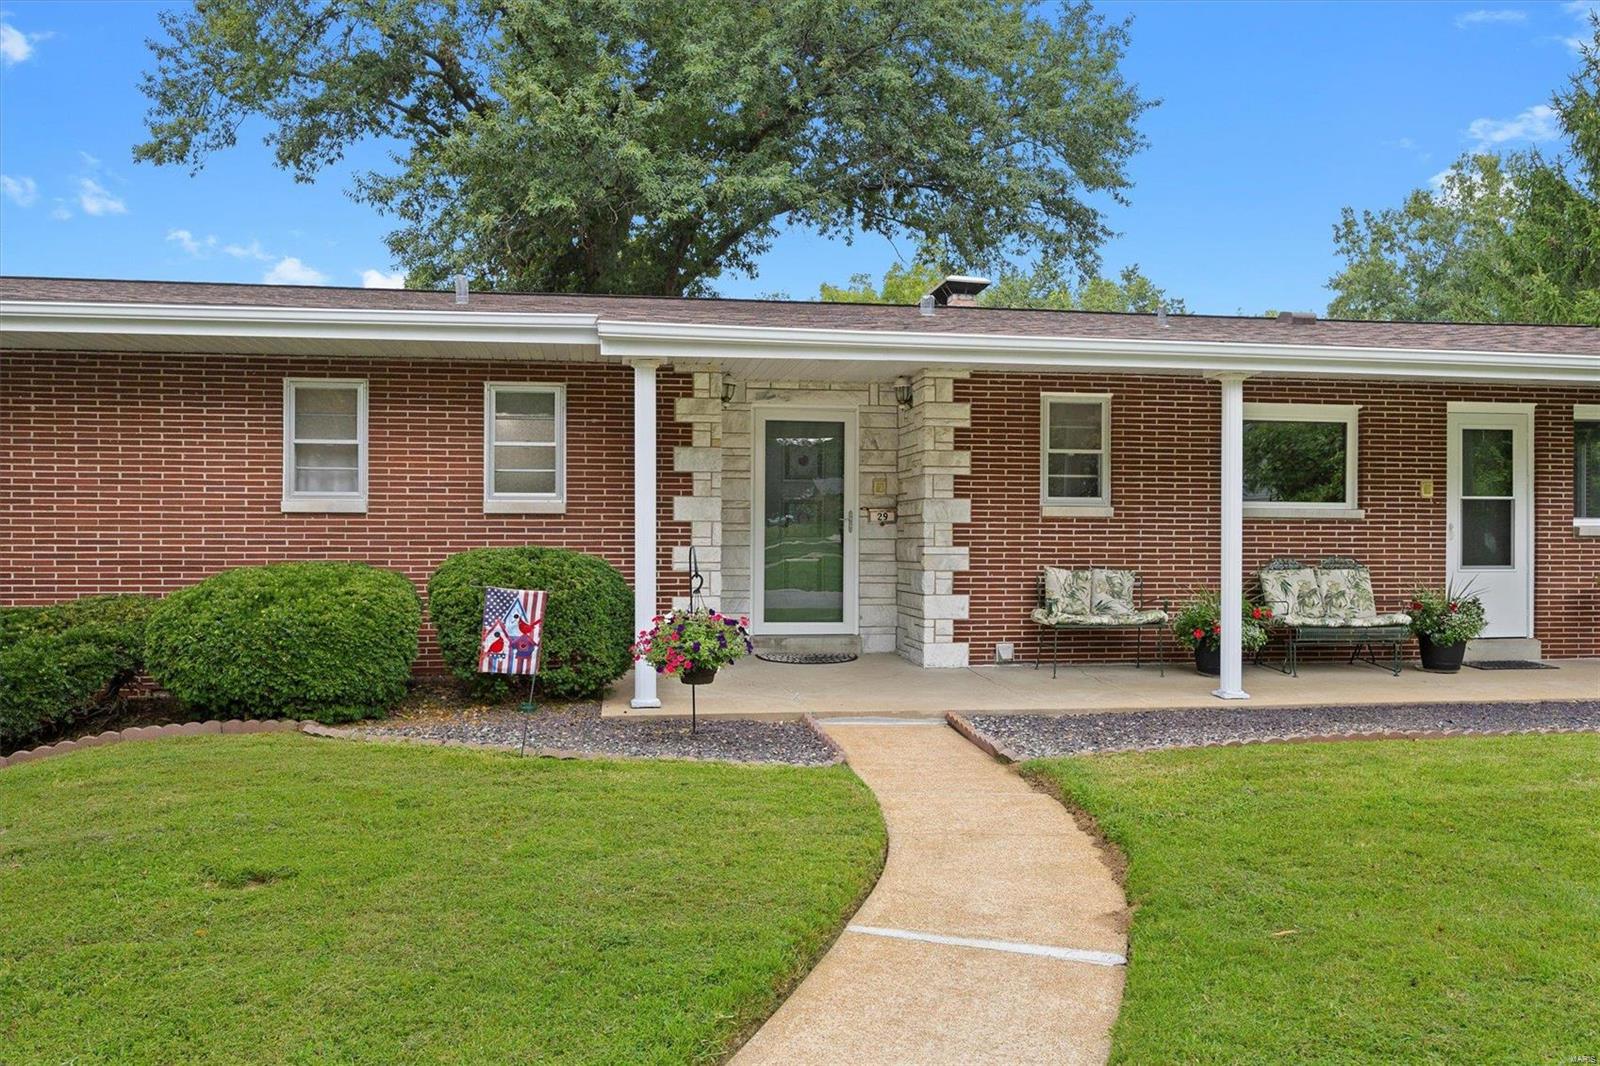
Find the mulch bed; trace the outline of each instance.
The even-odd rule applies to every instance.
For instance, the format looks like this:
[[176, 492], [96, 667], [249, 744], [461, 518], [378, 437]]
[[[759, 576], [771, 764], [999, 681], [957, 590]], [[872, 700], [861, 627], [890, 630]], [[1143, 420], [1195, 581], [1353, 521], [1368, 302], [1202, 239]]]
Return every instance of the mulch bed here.
[[351, 733], [357, 737], [392, 738], [521, 746], [525, 727], [527, 748], [600, 756], [692, 758], [723, 761], [818, 766], [838, 761], [837, 752], [803, 721], [765, 722], [702, 718], [694, 735], [687, 718], [601, 719], [598, 702], [549, 703], [528, 716], [518, 710], [516, 700], [499, 705], [472, 700], [449, 683], [421, 685], [391, 718], [357, 723]]
[[1355, 739], [1376, 734], [1437, 734], [1560, 731], [1600, 731], [1600, 700], [1480, 703], [1456, 703], [1260, 708], [1227, 707], [1103, 713], [1080, 715], [965, 715], [972, 728], [1007, 756], [1018, 759], [1108, 752], [1346, 736]]

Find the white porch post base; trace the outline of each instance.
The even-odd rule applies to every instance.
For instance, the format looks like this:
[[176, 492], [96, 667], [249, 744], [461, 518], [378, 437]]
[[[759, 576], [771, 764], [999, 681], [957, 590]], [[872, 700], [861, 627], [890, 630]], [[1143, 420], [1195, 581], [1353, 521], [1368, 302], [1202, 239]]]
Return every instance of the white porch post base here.
[[1220, 561], [1221, 601], [1220, 686], [1212, 692], [1220, 699], [1240, 700], [1249, 698], [1242, 686], [1243, 522], [1243, 375], [1218, 375], [1221, 386], [1221, 438]]
[[[650, 627], [657, 610], [657, 473], [656, 469], [657, 361], [639, 360], [634, 362], [633, 414], [634, 418], [634, 557], [635, 633]], [[653, 709], [662, 706], [657, 694], [657, 674], [647, 663], [635, 663], [632, 708]]]

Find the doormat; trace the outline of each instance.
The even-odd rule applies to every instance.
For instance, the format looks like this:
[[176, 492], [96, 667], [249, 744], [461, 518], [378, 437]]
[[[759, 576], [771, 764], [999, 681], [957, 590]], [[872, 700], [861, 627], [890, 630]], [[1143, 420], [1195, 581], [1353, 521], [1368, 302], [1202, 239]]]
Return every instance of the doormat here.
[[809, 665], [841, 664], [856, 660], [858, 655], [847, 653], [804, 653], [756, 652], [756, 658], [764, 661], [782, 664]]
[[1483, 660], [1464, 663], [1470, 667], [1482, 670], [1550, 670], [1559, 669], [1556, 666], [1536, 661], [1520, 660]]

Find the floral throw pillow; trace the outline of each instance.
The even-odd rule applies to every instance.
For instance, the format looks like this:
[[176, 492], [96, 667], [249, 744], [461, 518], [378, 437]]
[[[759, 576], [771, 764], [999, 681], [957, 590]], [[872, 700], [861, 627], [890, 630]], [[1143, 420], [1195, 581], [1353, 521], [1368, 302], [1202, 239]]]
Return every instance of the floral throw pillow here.
[[1375, 600], [1368, 569], [1363, 568], [1334, 568], [1317, 570], [1317, 581], [1323, 604], [1322, 614], [1349, 619], [1367, 618], [1376, 615]]
[[1091, 614], [1090, 594], [1091, 576], [1089, 571], [1044, 567], [1046, 610], [1054, 616], [1078, 616]]
[[1127, 570], [1105, 569], [1096, 568], [1092, 572], [1092, 614], [1106, 616], [1128, 615], [1134, 612], [1134, 572]]
[[1324, 614], [1323, 599], [1315, 570], [1308, 566], [1286, 569], [1264, 570], [1260, 575], [1263, 598], [1275, 614], [1314, 617]]

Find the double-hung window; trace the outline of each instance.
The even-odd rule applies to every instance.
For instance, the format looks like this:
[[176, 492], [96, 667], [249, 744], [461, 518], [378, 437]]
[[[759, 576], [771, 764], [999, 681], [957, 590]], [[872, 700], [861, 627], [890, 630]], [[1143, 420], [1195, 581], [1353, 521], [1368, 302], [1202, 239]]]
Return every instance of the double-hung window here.
[[563, 386], [507, 383], [488, 383], [485, 389], [485, 511], [495, 513], [559, 513], [565, 509], [565, 395]]
[[1106, 394], [1068, 394], [1046, 393], [1041, 396], [1041, 495], [1045, 513], [1050, 516], [1105, 515], [1110, 514], [1110, 396]]
[[1244, 513], [1258, 517], [1311, 518], [1362, 518], [1357, 499], [1359, 405], [1247, 403], [1243, 415]]
[[1574, 524], [1581, 535], [1600, 536], [1600, 405], [1576, 405], [1574, 409]]
[[284, 422], [282, 510], [306, 512], [365, 512], [367, 508], [367, 383], [362, 380], [314, 379], [286, 379], [284, 383]]

